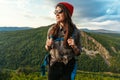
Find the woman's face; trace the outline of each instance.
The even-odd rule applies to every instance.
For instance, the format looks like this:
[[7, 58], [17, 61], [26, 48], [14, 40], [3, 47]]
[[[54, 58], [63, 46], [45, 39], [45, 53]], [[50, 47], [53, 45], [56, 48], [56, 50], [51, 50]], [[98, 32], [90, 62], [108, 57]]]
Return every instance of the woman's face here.
[[56, 21], [59, 22], [63, 22], [65, 18], [64, 11], [63, 13], [63, 9], [58, 6], [57, 8], [56, 6], [55, 12], [54, 12], [56, 16]]

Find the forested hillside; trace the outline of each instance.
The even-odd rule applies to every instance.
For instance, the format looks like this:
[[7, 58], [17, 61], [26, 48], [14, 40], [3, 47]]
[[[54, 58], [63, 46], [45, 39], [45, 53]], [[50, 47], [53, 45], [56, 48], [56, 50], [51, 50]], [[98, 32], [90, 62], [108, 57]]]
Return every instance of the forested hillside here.
[[46, 36], [46, 32], [48, 28], [49, 27], [43, 27], [45, 28], [40, 28], [28, 30], [18, 31], [4, 32], [0, 32], [0, 68], [3, 68], [16, 69], [20, 67], [24, 67], [28, 66], [30, 67], [39, 68], [40, 66], [40, 62], [41, 64], [42, 59], [46, 52], [44, 48], [45, 40]]
[[[42, 27], [34, 29], [17, 31], [4, 32], [0, 32], [0, 69], [9, 69], [16, 70], [23, 69], [23, 68], [27, 69], [27, 68], [34, 71], [38, 71], [40, 70], [40, 66], [44, 57], [44, 56], [47, 52], [45, 50], [44, 46], [48, 28], [50, 27], [48, 26], [46, 27]], [[103, 72], [106, 71], [116, 72], [120, 73], [120, 43], [119, 45], [120, 39], [120, 34], [104, 34], [88, 33], [81, 31], [81, 40], [83, 52], [82, 52], [81, 56], [78, 57], [78, 68], [79, 70], [90, 71], [98, 72], [103, 71]]]
[[[107, 71], [116, 72], [120, 73], [120, 63], [119, 65], [120, 61], [120, 43], [119, 45], [120, 39], [120, 34], [112, 33], [86, 33], [81, 31], [83, 47], [83, 51], [87, 56], [84, 57], [83, 60], [79, 60], [82, 62], [83, 62], [83, 64], [87, 62], [87, 63], [89, 66], [93, 65], [91, 66], [93, 67], [89, 67], [90, 71], [93, 70], [92, 71], [96, 71], [96, 70], [94, 70], [92, 69], [97, 69], [98, 72], [99, 71]], [[88, 57], [86, 58], [91, 60], [85, 61], [84, 58], [86, 57]], [[81, 65], [82, 67], [82, 64]], [[85, 66], [84, 67], [85, 69]]]

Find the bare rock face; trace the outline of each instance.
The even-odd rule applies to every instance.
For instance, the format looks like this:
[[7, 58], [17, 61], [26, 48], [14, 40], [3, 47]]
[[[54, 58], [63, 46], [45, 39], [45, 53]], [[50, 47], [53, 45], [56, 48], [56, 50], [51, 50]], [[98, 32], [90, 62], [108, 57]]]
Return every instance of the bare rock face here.
[[86, 54], [87, 55], [91, 57], [91, 56], [94, 57], [95, 57], [96, 54], [100, 54], [108, 65], [110, 66], [110, 61], [109, 61], [111, 57], [109, 52], [102, 44], [97, 41], [92, 37], [86, 34], [85, 32], [81, 31], [80, 32], [81, 36], [83, 45], [82, 44], [82, 49]]

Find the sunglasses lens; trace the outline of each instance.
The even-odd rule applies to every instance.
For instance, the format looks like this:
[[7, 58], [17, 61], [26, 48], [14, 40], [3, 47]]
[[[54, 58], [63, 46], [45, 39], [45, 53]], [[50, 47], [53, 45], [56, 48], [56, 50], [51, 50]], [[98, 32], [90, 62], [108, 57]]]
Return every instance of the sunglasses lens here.
[[59, 14], [63, 12], [63, 10], [55, 10], [54, 14]]

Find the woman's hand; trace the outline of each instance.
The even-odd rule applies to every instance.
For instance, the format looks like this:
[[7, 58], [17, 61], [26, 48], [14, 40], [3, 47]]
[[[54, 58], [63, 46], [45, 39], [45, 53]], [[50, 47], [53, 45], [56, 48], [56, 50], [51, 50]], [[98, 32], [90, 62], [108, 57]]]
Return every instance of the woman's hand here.
[[80, 50], [75, 43], [74, 39], [73, 38], [69, 38], [67, 41], [69, 45], [70, 46], [71, 46], [73, 50], [75, 55], [77, 56], [80, 55]]
[[75, 44], [74, 39], [73, 38], [69, 38], [67, 41], [69, 46], [74, 46]]
[[48, 51], [49, 49], [53, 43], [52, 37], [51, 39], [47, 39], [45, 47]]
[[47, 39], [46, 44], [47, 46], [51, 46], [53, 43], [52, 37], [51, 39]]

